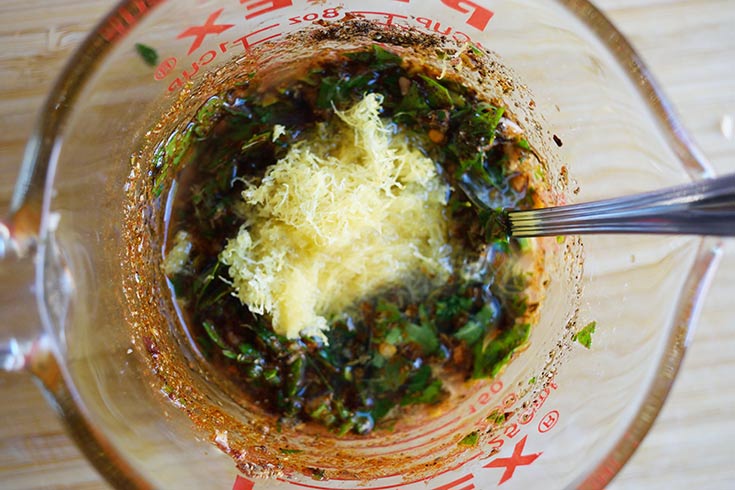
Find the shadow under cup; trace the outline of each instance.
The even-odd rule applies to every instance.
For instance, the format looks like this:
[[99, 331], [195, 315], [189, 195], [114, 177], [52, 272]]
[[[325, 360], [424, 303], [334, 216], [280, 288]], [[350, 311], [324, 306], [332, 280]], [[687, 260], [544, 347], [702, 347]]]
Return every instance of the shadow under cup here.
[[[603, 487], [626, 461], [651, 424], [676, 373], [706, 277], [716, 257], [716, 244], [699, 238], [614, 236], [584, 239], [584, 276], [581, 270], [581, 240], [543, 239], [550, 282], [528, 347], [497, 379], [470, 385], [465, 397], [452, 409], [420, 423], [410, 420], [390, 434], [340, 439], [282, 433], [236, 402], [229, 389], [195, 355], [171, 303], [171, 294], [158, 268], [162, 250], [160, 234], [166, 208], [151, 204], [149, 167], [139, 166], [147, 144], [167, 137], [171, 129], [189, 120], [208, 95], [208, 83], [234, 59], [260, 59], [263, 70], [282, 57], [309, 55], [307, 51], [278, 48], [287, 33], [312, 26], [314, 21], [334, 22], [351, 13], [393, 30], [405, 26], [442, 35], [461, 43], [471, 40], [496, 53], [515, 74], [516, 94], [505, 94], [510, 108], [524, 126], [534, 147], [540, 149], [556, 184], [556, 203], [573, 196], [579, 202], [659, 188], [706, 175], [707, 168], [687, 142], [632, 50], [599, 13], [583, 1], [436, 1], [312, 2], [284, 1], [199, 2], [192, 0], [143, 8], [144, 2], [122, 3], [81, 48], [49, 100], [50, 111], [28, 148], [37, 148], [35, 166], [48, 154], [51, 185], [27, 192], [26, 203], [43, 194], [45, 198], [38, 297], [59, 370], [38, 363], [35, 369], [85, 452], [107, 478], [120, 488], [232, 488], [240, 469], [273, 474], [290, 458], [311, 458], [314, 468], [343, 478], [319, 482], [319, 471], [253, 483], [256, 489], [305, 488], [421, 489], [526, 488], [542, 481], [546, 487]], [[576, 329], [594, 320], [598, 324], [591, 351], [571, 342]], [[153, 67], [142, 62], [136, 44], [154, 47], [159, 57]], [[301, 456], [278, 452], [286, 443], [305, 448]], [[459, 443], [474, 431], [480, 435], [478, 444], [465, 448]], [[490, 425], [486, 419], [501, 409], [504, 422]], [[157, 128], [163, 113], [172, 117]], [[553, 135], [564, 143], [557, 149]], [[567, 172], [572, 182], [563, 188]]]

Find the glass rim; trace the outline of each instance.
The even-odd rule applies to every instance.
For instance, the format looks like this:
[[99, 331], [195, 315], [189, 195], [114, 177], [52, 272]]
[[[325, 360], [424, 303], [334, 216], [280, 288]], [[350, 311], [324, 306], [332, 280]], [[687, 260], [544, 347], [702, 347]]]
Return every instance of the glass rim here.
[[[120, 12], [139, 12], [138, 23], [165, 0], [120, 0], [93, 28], [68, 60], [45, 100], [27, 143], [11, 203], [10, 222], [23, 207], [30, 206], [39, 210], [38, 237], [42, 244], [47, 238], [49, 213], [57, 160], [57, 137], [62, 131], [77, 98], [96, 69], [121, 38], [136, 28], [134, 23], [126, 33], [110, 41], [102, 34], [118, 27], [122, 19]], [[693, 333], [705, 295], [721, 255], [721, 241], [704, 237], [700, 242], [695, 261], [689, 273], [666, 339], [664, 354], [657, 364], [657, 370], [633, 419], [626, 427], [621, 427], [610, 450], [572, 482], [571, 487], [588, 490], [605, 488], [632, 456], [652, 426], [670, 391]], [[622, 67], [649, 108], [690, 179], [695, 180], [714, 177], [714, 172], [701, 151], [685, 131], [674, 110], [642, 59], [626, 38], [602, 12], [588, 0], [552, 0], [566, 9], [595, 34], [597, 38]], [[78, 446], [101, 475], [115, 488], [150, 488], [150, 484], [135, 471], [99, 430], [94, 429], [68, 376], [64, 376], [63, 387], [44, 386], [54, 400], [54, 405]], [[36, 284], [43, 290], [43, 283], [40, 273]]]

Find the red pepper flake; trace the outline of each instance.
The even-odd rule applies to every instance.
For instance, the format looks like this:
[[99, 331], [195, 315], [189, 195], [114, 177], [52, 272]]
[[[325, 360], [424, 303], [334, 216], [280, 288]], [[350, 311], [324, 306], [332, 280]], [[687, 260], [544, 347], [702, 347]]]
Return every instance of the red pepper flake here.
[[429, 138], [433, 143], [437, 144], [442, 143], [445, 139], [445, 134], [440, 131], [435, 129], [431, 129], [428, 133]]

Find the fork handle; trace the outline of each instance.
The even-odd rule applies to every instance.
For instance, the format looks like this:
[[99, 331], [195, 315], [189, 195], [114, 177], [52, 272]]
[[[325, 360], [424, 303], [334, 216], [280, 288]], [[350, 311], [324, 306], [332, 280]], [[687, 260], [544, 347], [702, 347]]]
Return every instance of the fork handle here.
[[721, 236], [735, 236], [735, 173], [716, 178], [707, 179], [684, 185], [642, 194], [573, 205], [523, 211], [509, 211], [507, 218], [510, 235], [516, 237], [531, 237], [588, 234], [634, 233], [639, 234], [683, 234]]

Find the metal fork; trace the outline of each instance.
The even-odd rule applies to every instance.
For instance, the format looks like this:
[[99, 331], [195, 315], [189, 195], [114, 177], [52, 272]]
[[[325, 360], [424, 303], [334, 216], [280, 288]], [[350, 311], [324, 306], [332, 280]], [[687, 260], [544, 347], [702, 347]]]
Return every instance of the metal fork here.
[[508, 211], [501, 218], [510, 235], [516, 237], [532, 237], [589, 234], [681, 234], [723, 236], [735, 236], [735, 173], [653, 192], [580, 204], [522, 211]]

